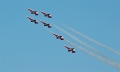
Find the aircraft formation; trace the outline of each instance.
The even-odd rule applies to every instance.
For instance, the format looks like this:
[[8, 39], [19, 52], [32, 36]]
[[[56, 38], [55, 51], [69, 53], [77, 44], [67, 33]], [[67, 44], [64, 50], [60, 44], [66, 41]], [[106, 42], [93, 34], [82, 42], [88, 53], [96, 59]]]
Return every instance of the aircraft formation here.
[[[38, 11], [33, 10], [29, 8], [27, 9], [31, 12], [30, 13], [35, 15], [36, 16], [40, 15], [39, 14]], [[63, 36], [59, 35], [55, 33], [51, 33], [56, 37], [56, 39], [64, 40]], [[75, 53], [76, 52], [74, 48], [71, 48], [65, 45], [64, 47], [68, 49], [68, 53], [69, 52]], [[52, 15], [43, 11], [40, 11], [45, 17], [52, 18]], [[50, 26], [52, 25], [41, 20], [40, 21], [43, 25], [48, 27], [49, 28], [53, 28]], [[36, 23], [34, 24], [38, 24], [38, 20], [32, 18], [28, 16], [27, 17], [30, 21]]]
[[[88, 50], [85, 50], [87, 49], [80, 47], [82, 46], [77, 45], [74, 43], [68, 40], [63, 38], [63, 36], [57, 34], [51, 31], [51, 32], [56, 38], [57, 39], [65, 41], [73, 46], [75, 46], [75, 47], [80, 49], [82, 51], [94, 57], [103, 62], [104, 62], [109, 65], [116, 67], [118, 69], [120, 69], [120, 63], [105, 55], [97, 50], [95, 50], [97, 49], [89, 45], [73, 35], [69, 33], [63, 29], [58, 26], [53, 24], [54, 26], [55, 27], [61, 31], [66, 34], [73, 39], [79, 43], [85, 46], [91, 50], [92, 50], [92, 52]], [[66, 28], [67, 26], [67, 28], [80, 36], [81, 36], [94, 43], [106, 49], [119, 55], [120, 55], [120, 52], [117, 51], [99, 42], [89, 37], [74, 29], [64, 24], [63, 24]], [[64, 46], [68, 51], [69, 52], [76, 53], [75, 49], [65, 45]], [[52, 15], [43, 11], [40, 11], [42, 15], [43, 13], [44, 17], [51, 18], [52, 18]], [[51, 24], [47, 23], [44, 21], [40, 20], [40, 24], [41, 23], [45, 26], [49, 28], [52, 28]], [[35, 11], [29, 8], [27, 9], [31, 12], [30, 13], [35, 15], [36, 16], [40, 15], [39, 14], [38, 11]], [[36, 23], [34, 24], [38, 24], [38, 20], [32, 18], [28, 16], [27, 17], [30, 21]]]

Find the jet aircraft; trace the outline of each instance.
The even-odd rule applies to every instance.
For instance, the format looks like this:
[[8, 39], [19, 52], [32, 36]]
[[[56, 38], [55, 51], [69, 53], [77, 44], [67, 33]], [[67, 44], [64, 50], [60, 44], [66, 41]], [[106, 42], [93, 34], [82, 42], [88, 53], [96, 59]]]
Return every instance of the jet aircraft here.
[[45, 17], [52, 18], [51, 14], [41, 11], [41, 12]]
[[55, 35], [57, 39], [64, 40], [63, 36], [59, 36], [58, 34], [53, 33], [54, 37]]
[[43, 23], [41, 24], [44, 24], [44, 26], [48, 26], [48, 28], [51, 28], [51, 25], [46, 23], [47, 22], [45, 22], [41, 20], [39, 21]]
[[35, 14], [35, 16], [38, 16], [38, 11], [35, 11], [29, 8], [27, 9], [32, 13], [30, 14]]
[[38, 21], [34, 19], [30, 18], [32, 17], [27, 16], [27, 17], [30, 21], [36, 23], [34, 24], [38, 24]]
[[69, 49], [68, 50], [68, 52], [72, 51], [70, 52], [75, 53], [75, 49], [73, 48], [71, 48], [65, 45], [65, 48]]

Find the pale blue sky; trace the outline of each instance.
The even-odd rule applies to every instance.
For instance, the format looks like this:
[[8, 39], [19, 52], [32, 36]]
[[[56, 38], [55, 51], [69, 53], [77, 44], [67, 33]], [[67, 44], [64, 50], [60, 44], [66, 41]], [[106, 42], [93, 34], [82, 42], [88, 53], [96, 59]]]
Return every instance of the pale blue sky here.
[[[64, 48], [64, 45], [69, 45], [67, 46], [74, 47], [71, 45], [66, 43], [66, 42], [58, 40], [50, 33], [46, 30], [48, 28], [43, 26], [44, 25], [40, 23], [40, 19], [48, 23], [53, 23], [59, 26], [65, 30], [79, 38], [88, 44], [92, 46], [101, 52], [119, 62], [120, 62], [120, 56], [117, 55], [97, 45], [78, 35], [66, 28], [62, 25], [59, 22], [63, 23], [71, 27], [92, 38], [120, 52], [120, 1], [118, 0], [1, 0], [0, 3], [0, 28], [1, 32], [0, 37], [1, 35], [0, 58], [0, 72], [118, 72], [120, 71], [113, 67], [87, 54], [76, 48], [76, 52], [75, 54], [69, 53], [68, 54], [67, 49]], [[63, 36], [69, 40], [77, 44], [82, 47], [87, 49], [86, 47], [78, 43], [65, 34], [58, 30], [53, 26], [52, 26], [51, 30], [58, 34], [62, 35]], [[52, 19], [45, 17], [40, 13], [40, 9], [48, 13], [51, 13], [53, 17]], [[30, 22], [25, 16], [29, 16], [39, 21], [39, 25], [35, 25], [35, 24]], [[35, 10], [39, 11], [39, 16], [32, 15], [27, 9], [28, 7], [34, 10]]]

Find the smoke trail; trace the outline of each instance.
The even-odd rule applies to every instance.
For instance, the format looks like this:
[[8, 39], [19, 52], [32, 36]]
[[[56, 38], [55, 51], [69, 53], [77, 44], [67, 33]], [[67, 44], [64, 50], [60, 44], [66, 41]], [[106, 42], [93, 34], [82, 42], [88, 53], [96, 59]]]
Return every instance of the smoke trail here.
[[[79, 46], [73, 43], [66, 39], [64, 41], [78, 48], [83, 51], [96, 58], [108, 64], [117, 68], [118, 69], [120, 69], [120, 64], [117, 63], [113, 61], [114, 62], [111, 62], [107, 60], [105, 60], [105, 59], [98, 56], [90, 52]], [[47, 29], [50, 33], [55, 33], [52, 31]]]
[[47, 29], [50, 33], [54, 33], [54, 32], [48, 29]]
[[74, 36], [64, 30], [59, 27], [55, 25], [54, 26], [59, 29], [63, 32], [70, 36], [71, 37], [75, 40], [84, 45], [91, 49], [93, 51], [99, 54], [105, 58], [109, 58], [98, 51], [94, 48], [85, 43]]
[[98, 45], [102, 46], [104, 48], [108, 49], [108, 50], [113, 52], [119, 55], [120, 55], [120, 52], [117, 51], [109, 47], [108, 47], [105, 45], [89, 37], [79, 32], [74, 29], [67, 26], [68, 25], [62, 24], [65, 26], [69, 29], [78, 34], [81, 36], [82, 36], [87, 39], [97, 44]]
[[94, 48], [88, 45], [77, 38], [64, 30], [56, 25], [53, 25], [60, 30], [65, 33], [71, 37], [75, 40], [84, 45], [91, 49], [93, 51], [97, 53], [102, 56], [104, 57], [102, 58], [104, 58], [108, 61], [115, 62], [116, 63], [114, 60], [106, 56], [98, 51]]
[[[117, 51], [113, 49], [112, 48], [105, 45], [89, 37], [79, 32], [72, 28], [71, 28], [68, 26], [64, 24], [63, 25], [65, 26], [69, 29], [81, 36], [82, 36], [87, 39], [91, 41], [92, 42], [96, 43], [97, 45], [102, 46], [102, 47], [107, 49], [112, 52], [117, 53], [115, 54], [120, 55], [120, 52]], [[54, 7], [58, 10], [59, 10], [57, 7], [57, 6]], [[58, 20], [58, 22], [59, 22], [59, 21]]]
[[98, 56], [90, 52], [79, 46], [73, 43], [68, 40], [65, 39], [66, 42], [76, 47], [90, 55], [106, 63], [117, 68], [118, 69], [120, 69], [120, 64], [116, 63], [117, 62], [112, 62], [105, 60], [105, 59]]

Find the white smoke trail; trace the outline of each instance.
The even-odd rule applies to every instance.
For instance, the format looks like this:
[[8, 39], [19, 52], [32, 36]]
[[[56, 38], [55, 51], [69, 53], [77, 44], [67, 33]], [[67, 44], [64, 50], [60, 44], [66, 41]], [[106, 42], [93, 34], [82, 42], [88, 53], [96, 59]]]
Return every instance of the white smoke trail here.
[[102, 46], [104, 48], [108, 49], [108, 50], [113, 52], [119, 55], [120, 55], [120, 52], [117, 51], [109, 47], [108, 47], [105, 45], [89, 37], [79, 32], [74, 29], [67, 26], [68, 25], [62, 24], [72, 31], [80, 35], [81, 36], [82, 36], [87, 39], [97, 44], [98, 45]]
[[50, 33], [54, 33], [54, 32], [48, 29], [47, 29]]
[[116, 62], [112, 59], [106, 56], [98, 51], [92, 47], [81, 41], [74, 36], [64, 30], [56, 25], [52, 24], [57, 28], [71, 37], [80, 43], [86, 46], [95, 52], [102, 56], [104, 56], [102, 57], [108, 61], [108, 62], [112, 62], [118, 64], [117, 62]]
[[55, 27], [59, 29], [63, 32], [67, 34], [67, 35], [71, 37], [75, 40], [79, 42], [79, 43], [84, 45], [91, 49], [93, 51], [99, 54], [105, 58], [109, 58], [98, 51], [94, 48], [85, 43], [79, 39], [67, 32], [56, 25], [54, 25]]
[[105, 60], [105, 59], [98, 56], [90, 52], [79, 46], [73, 43], [68, 40], [65, 39], [66, 42], [76, 47], [90, 55], [106, 63], [110, 65], [116, 67], [114, 68], [120, 69], [120, 64], [116, 63], [117, 62], [112, 62]]
[[[111, 62], [107, 60], [105, 60], [105, 59], [98, 56], [94, 54], [89, 51], [88, 51], [85, 49], [73, 43], [66, 39], [64, 41], [76, 47], [90, 55], [106, 63], [117, 68], [118, 69], [120, 69], [120, 64], [117, 64], [119, 63], [112, 61], [114, 62]], [[54, 33], [54, 32], [48, 29], [47, 29], [50, 33]]]
[[[105, 45], [89, 37], [79, 32], [72, 28], [71, 28], [68, 26], [64, 24], [63, 25], [65, 26], [69, 29], [81, 36], [82, 36], [87, 39], [91, 41], [92, 42], [96, 43], [98, 45], [103, 47], [104, 48], [105, 48], [110, 51], [116, 53], [118, 55], [120, 55], [120, 52], [117, 51], [113, 49], [112, 48]], [[59, 10], [57, 6], [54, 7], [58, 10]], [[59, 22], [59, 21], [58, 20], [58, 22]]]

